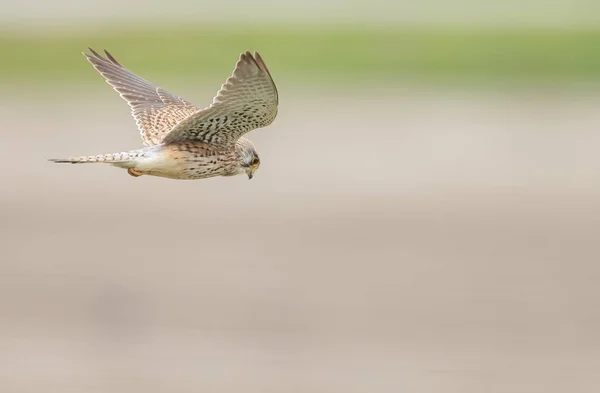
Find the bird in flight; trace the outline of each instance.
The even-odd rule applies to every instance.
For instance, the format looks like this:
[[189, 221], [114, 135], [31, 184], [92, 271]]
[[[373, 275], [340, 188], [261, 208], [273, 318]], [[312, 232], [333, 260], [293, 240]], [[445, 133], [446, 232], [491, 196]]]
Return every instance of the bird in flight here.
[[270, 125], [276, 117], [278, 110], [278, 91], [266, 65], [258, 53], [244, 52], [239, 58], [232, 74], [221, 87], [210, 106], [203, 109], [180, 97], [174, 95], [131, 72], [119, 63], [106, 49], [104, 57], [89, 47], [91, 54], [84, 53], [87, 59], [128, 104], [135, 119], [145, 147], [134, 151], [49, 160], [58, 163], [106, 163], [127, 170], [129, 174], [135, 177], [147, 175], [176, 179], [200, 179], [218, 176], [228, 176], [246, 174], [251, 180], [261, 163], [253, 144], [242, 136], [250, 131]]

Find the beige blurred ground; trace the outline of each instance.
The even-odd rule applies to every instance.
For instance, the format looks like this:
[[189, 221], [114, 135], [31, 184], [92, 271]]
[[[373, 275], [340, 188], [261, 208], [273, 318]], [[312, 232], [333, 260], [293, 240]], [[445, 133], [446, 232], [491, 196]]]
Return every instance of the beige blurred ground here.
[[[262, 167], [252, 182], [243, 177], [187, 182], [147, 177], [131, 178], [122, 170], [101, 165], [61, 166], [45, 162], [46, 158], [134, 149], [140, 143], [126, 107], [110, 89], [98, 81], [98, 86], [63, 92], [26, 90], [21, 95], [0, 95], [1, 162], [0, 229], [0, 392], [371, 392], [596, 392], [600, 383], [600, 203], [600, 132], [600, 97], [585, 92], [433, 90], [410, 88], [348, 93], [282, 88], [281, 114], [270, 129], [251, 134], [262, 158]], [[197, 103], [209, 102], [213, 91], [174, 90]]]

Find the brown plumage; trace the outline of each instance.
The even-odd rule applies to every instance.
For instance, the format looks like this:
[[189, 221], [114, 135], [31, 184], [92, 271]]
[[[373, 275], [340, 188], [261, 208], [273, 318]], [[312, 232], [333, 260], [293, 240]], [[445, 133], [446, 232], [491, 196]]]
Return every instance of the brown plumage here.
[[131, 72], [119, 63], [109, 52], [105, 51], [106, 58], [89, 47], [91, 54], [83, 53], [93, 66], [129, 105], [144, 143], [147, 147], [134, 151], [65, 159], [51, 159], [59, 163], [90, 163], [103, 162], [127, 169], [131, 176], [150, 175], [178, 179], [198, 179], [216, 176], [230, 176], [245, 173], [251, 178], [260, 165], [260, 160], [251, 142], [242, 136], [246, 133], [271, 124], [277, 115], [278, 101], [278, 92], [266, 64], [258, 53], [245, 52], [240, 56], [232, 74], [222, 86], [210, 106], [202, 109], [180, 97], [174, 95]]

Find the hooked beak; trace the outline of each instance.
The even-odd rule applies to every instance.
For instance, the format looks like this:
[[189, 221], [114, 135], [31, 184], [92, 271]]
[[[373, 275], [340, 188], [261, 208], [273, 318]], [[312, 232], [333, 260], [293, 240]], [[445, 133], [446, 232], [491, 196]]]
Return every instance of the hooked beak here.
[[255, 172], [255, 168], [250, 168], [246, 171], [247, 173], [247, 175], [249, 180], [253, 178]]

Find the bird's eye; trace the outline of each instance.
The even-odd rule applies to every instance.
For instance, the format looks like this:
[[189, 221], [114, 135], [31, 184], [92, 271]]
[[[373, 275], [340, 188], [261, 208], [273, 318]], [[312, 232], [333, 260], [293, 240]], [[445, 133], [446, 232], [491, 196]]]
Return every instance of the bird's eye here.
[[252, 161], [252, 166], [256, 167], [256, 165], [257, 167], [259, 163], [259, 159], [255, 157]]

